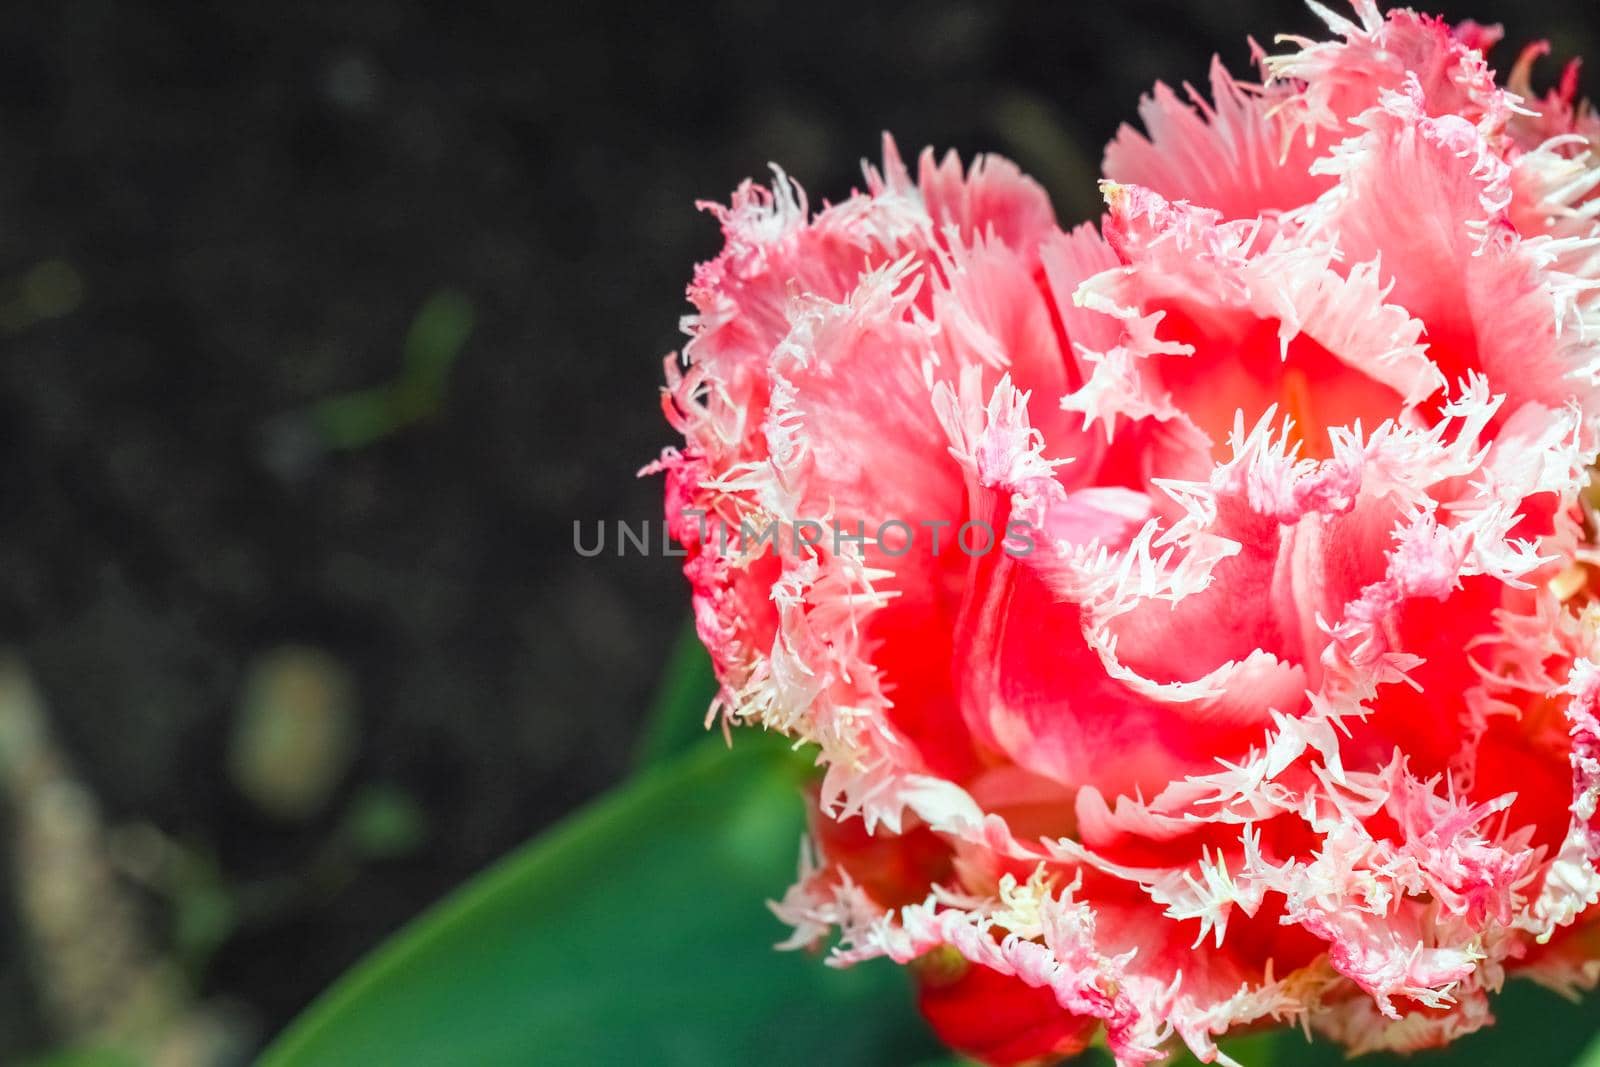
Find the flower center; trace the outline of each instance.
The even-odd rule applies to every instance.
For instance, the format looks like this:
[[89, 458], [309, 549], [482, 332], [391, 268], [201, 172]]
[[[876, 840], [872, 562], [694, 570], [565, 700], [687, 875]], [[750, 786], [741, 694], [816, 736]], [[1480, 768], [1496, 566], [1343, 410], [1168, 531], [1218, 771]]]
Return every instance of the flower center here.
[[1282, 393], [1281, 410], [1290, 420], [1288, 435], [1291, 444], [1300, 444], [1302, 457], [1325, 459], [1332, 457], [1332, 444], [1327, 428], [1315, 418], [1311, 388], [1306, 375], [1300, 368], [1291, 366], [1284, 371], [1281, 389]]

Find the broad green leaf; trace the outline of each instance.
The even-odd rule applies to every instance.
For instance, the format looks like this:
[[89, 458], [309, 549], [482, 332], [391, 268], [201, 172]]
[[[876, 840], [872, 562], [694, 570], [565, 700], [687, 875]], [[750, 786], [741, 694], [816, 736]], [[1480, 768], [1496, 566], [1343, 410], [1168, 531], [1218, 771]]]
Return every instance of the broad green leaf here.
[[662, 764], [707, 737], [706, 714], [717, 689], [710, 658], [690, 621], [681, 627], [670, 652], [635, 752], [635, 767], [643, 769]]
[[1574, 1067], [1600, 1067], [1600, 1036], [1597, 1036], [1574, 1063]]
[[913, 1010], [903, 973], [888, 964], [836, 971], [810, 955], [772, 950], [784, 930], [762, 904], [792, 880], [803, 819], [798, 793], [805, 763], [772, 739], [745, 733], [731, 750], [706, 744], [635, 781], [506, 859], [407, 928], [333, 987], [266, 1052], [258, 1067], [456, 1067], [541, 1064], [830, 1065], [911, 1063], [937, 1052]]

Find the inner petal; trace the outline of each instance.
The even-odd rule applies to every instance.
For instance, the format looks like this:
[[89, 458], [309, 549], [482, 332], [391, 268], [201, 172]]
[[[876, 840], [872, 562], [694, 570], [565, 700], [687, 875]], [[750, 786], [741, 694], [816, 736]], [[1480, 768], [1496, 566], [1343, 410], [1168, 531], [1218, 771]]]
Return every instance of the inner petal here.
[[1214, 459], [1227, 459], [1227, 439], [1241, 411], [1245, 426], [1251, 426], [1272, 407], [1289, 416], [1304, 458], [1325, 459], [1332, 456], [1330, 428], [1360, 423], [1367, 431], [1402, 412], [1405, 399], [1391, 387], [1353, 368], [1307, 334], [1301, 332], [1284, 344], [1280, 338], [1280, 322], [1229, 309], [1212, 310], [1186, 301], [1169, 301], [1156, 306], [1165, 312], [1162, 336], [1194, 347], [1194, 355], [1157, 360], [1158, 374], [1176, 403], [1212, 440]]

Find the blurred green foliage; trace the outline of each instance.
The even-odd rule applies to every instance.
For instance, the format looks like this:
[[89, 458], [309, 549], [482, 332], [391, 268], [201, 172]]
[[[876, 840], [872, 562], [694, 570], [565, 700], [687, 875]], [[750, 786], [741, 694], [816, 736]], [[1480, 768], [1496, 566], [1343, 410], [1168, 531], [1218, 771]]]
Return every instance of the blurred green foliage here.
[[49, 259], [34, 265], [18, 278], [0, 281], [0, 333], [15, 334], [51, 319], [61, 318], [77, 310], [84, 298], [86, 287], [83, 277], [75, 266], [61, 259]]
[[427, 814], [413, 796], [391, 785], [375, 784], [362, 787], [351, 800], [340, 821], [339, 834], [361, 858], [386, 859], [407, 855], [425, 843], [428, 835]]
[[404, 343], [400, 373], [389, 383], [321, 399], [312, 409], [312, 421], [324, 445], [336, 451], [363, 448], [412, 424], [438, 414], [447, 393], [450, 372], [471, 334], [475, 319], [474, 305], [465, 295], [445, 288], [432, 295], [419, 309], [410, 326]]
[[113, 1049], [91, 1047], [56, 1052], [26, 1062], [20, 1067], [148, 1067], [143, 1062], [127, 1053]]

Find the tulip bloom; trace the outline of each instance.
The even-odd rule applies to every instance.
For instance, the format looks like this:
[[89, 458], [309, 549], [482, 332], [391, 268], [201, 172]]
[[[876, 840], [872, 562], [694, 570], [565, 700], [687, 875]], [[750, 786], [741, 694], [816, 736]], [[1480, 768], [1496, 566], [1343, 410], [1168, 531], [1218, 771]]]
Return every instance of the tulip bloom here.
[[[685, 444], [663, 454], [668, 518], [686, 553], [698, 627], [721, 680], [718, 712], [815, 744], [822, 768], [799, 882], [776, 907], [800, 946], [831, 942], [833, 964], [885, 956], [913, 967], [928, 1020], [953, 1047], [1001, 1065], [1076, 1051], [1101, 1031], [1120, 1065], [1159, 1060], [1180, 1041], [1208, 1063], [1228, 1030], [1294, 1021], [1357, 1050], [1437, 1046], [1492, 1021], [1490, 996], [1511, 974], [1574, 990], [1600, 977], [1600, 683], [1596, 562], [1582, 497], [1600, 438], [1600, 263], [1593, 116], [1575, 105], [1573, 79], [1541, 101], [1526, 89], [1530, 50], [1502, 89], [1482, 55], [1498, 33], [1358, 1], [1354, 21], [1326, 14], [1335, 38], [1260, 58], [1262, 84], [1243, 84], [1214, 64], [1209, 95], [1158, 85], [1106, 151], [1103, 220], [1063, 231], [1041, 189], [1004, 159], [921, 156], [913, 176], [888, 140], [862, 191], [816, 212], [781, 170], [770, 188], [745, 183], [716, 214], [726, 248], [694, 273], [684, 358], [668, 358], [664, 410]], [[895, 519], [905, 534], [783, 546], [753, 543], [748, 531], [809, 520], [873, 532]], [[983, 552], [953, 538], [980, 523], [1000, 540]]]

